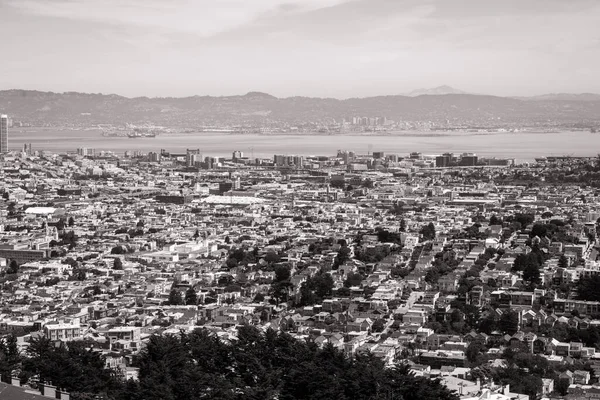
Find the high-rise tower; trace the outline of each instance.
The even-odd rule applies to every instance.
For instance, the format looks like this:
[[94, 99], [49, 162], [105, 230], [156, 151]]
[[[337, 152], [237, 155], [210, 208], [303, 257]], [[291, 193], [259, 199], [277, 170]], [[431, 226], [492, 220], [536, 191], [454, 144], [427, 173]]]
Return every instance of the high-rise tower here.
[[0, 115], [0, 153], [7, 153], [8, 151], [8, 116], [6, 115]]

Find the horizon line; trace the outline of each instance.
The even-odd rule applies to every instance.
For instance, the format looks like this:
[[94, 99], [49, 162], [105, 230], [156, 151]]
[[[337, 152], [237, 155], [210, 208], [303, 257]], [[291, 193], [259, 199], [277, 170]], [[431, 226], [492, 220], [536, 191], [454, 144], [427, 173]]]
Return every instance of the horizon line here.
[[[146, 98], [149, 99], [179, 99], [199, 97], [212, 97], [216, 98], [237, 97], [244, 97], [252, 94], [269, 96], [279, 100], [294, 98], [327, 99], [342, 101], [357, 99], [364, 99], [382, 97], [403, 97], [414, 98], [422, 96], [441, 96], [462, 95], [516, 99], [529, 99], [547, 96], [600, 96], [600, 93], [586, 92], [553, 92], [527, 96], [505, 96], [482, 93], [474, 93], [466, 92], [447, 85], [442, 85], [437, 87], [416, 89], [408, 93], [392, 94], [385, 94], [366, 96], [357, 96], [341, 98], [337, 97], [327, 97], [296, 95], [279, 97], [263, 91], [251, 90], [244, 94], [221, 95], [205, 94], [199, 94], [179, 96], [150, 96], [146, 95], [130, 96], [121, 95], [116, 93], [90, 92], [73, 91], [73, 90], [59, 92], [55, 91], [47, 90], [12, 88], [10, 89], [0, 89], [0, 92], [35, 92], [64, 95], [73, 94], [111, 96], [115, 96], [131, 100]], [[422, 91], [430, 91], [440, 88], [446, 88], [462, 93], [427, 93], [412, 95], [411, 93]]]

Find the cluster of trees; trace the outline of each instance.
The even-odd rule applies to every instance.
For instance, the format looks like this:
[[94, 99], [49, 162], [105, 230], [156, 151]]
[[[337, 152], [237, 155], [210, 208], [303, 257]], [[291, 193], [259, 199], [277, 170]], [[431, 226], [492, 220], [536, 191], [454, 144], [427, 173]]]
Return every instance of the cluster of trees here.
[[134, 366], [139, 367], [139, 381], [125, 381], [119, 372], [106, 367], [106, 360], [102, 353], [93, 350], [91, 343], [77, 341], [56, 345], [45, 337], [33, 338], [26, 352], [19, 353], [16, 338], [11, 335], [0, 341], [0, 373], [6, 377], [17, 373], [22, 381], [36, 387], [36, 382], [50, 383], [70, 393], [73, 400], [147, 400], [210, 399], [221, 400], [270, 399], [293, 400], [297, 399], [324, 400], [334, 399], [347, 400], [362, 399], [385, 400], [390, 398], [408, 400], [458, 400], [457, 394], [447, 389], [437, 380], [414, 376], [405, 365], [397, 364], [391, 368], [386, 368], [381, 360], [370, 354], [364, 354], [351, 357], [330, 345], [320, 348], [313, 343], [296, 340], [286, 333], [277, 333], [270, 329], [263, 333], [255, 327], [243, 326], [238, 329], [237, 339], [227, 342], [205, 329], [174, 335], [152, 336], [147, 345], [134, 360]]
[[369, 247], [363, 250], [359, 248], [355, 250], [355, 258], [360, 261], [367, 263], [374, 263], [379, 262], [386, 258], [391, 252], [389, 246], [383, 245], [379, 245], [377, 246]]
[[379, 242], [386, 243], [390, 243], [401, 244], [401, 237], [400, 233], [392, 232], [390, 232], [386, 230], [381, 228], [377, 228], [376, 231], [378, 239]]
[[184, 295], [178, 290], [174, 288], [170, 291], [168, 302], [167, 300], [168, 305], [197, 305], [198, 299], [196, 292], [192, 286], [186, 290]]
[[258, 248], [254, 247], [253, 251], [247, 251], [242, 248], [233, 249], [230, 253], [226, 262], [227, 267], [231, 269], [236, 267], [239, 265], [245, 265], [252, 264], [258, 262], [259, 257], [258, 254]]
[[324, 298], [332, 295], [334, 284], [333, 279], [330, 274], [321, 272], [303, 282], [300, 288], [300, 297], [299, 306], [306, 306], [321, 303]]
[[302, 399], [337, 399], [344, 400], [400, 398], [406, 400], [455, 400], [459, 397], [441, 385], [439, 381], [413, 376], [405, 366], [398, 365], [393, 368], [385, 368], [382, 361], [371, 355], [363, 355], [352, 358], [346, 357], [343, 352], [330, 346], [320, 350], [316, 345], [295, 340], [289, 335], [269, 330], [263, 334], [257, 328], [246, 326], [238, 329], [237, 340], [227, 343], [205, 330], [197, 330], [189, 334], [182, 333], [176, 336], [153, 336], [139, 358], [140, 378], [139, 383], [130, 383], [127, 387], [128, 399], [163, 400], [188, 399], [279, 399], [283, 400]]
[[598, 290], [600, 287], [600, 275], [595, 275], [587, 277], [581, 277], [578, 283], [577, 290], [578, 297], [580, 300], [593, 301], [600, 301], [600, 290]]
[[96, 398], [101, 399], [127, 399], [123, 395], [124, 382], [116, 371], [105, 368], [105, 358], [99, 352], [91, 350], [86, 343], [79, 341], [72, 342], [58, 346], [52, 340], [42, 337], [33, 338], [24, 355], [18, 351], [17, 342], [15, 336], [9, 335], [0, 341], [0, 372], [5, 378], [17, 373], [23, 383], [27, 382], [35, 388], [36, 382], [51, 383], [60, 389], [71, 393], [71, 398], [75, 400]]
[[519, 254], [515, 259], [512, 269], [513, 272], [522, 272], [522, 279], [529, 287], [533, 287], [541, 282], [541, 268], [548, 256], [536, 246], [534, 246], [532, 251], [528, 254]]
[[425, 277], [425, 281], [431, 284], [436, 284], [441, 277], [455, 270], [461, 262], [456, 257], [456, 253], [452, 250], [448, 250], [437, 253], [433, 262], [431, 268], [428, 269]]
[[435, 239], [436, 235], [435, 225], [431, 222], [429, 224], [425, 225], [421, 228], [419, 232], [422, 236], [424, 240], [431, 240]]
[[125, 245], [120, 245], [116, 246], [111, 249], [111, 254], [116, 255], [126, 254], [135, 252], [135, 249], [132, 247]]
[[291, 278], [291, 272], [289, 268], [285, 266], [279, 266], [274, 269], [275, 277], [271, 286], [270, 294], [277, 304], [283, 301], [288, 301], [289, 299], [290, 292], [293, 287], [293, 285], [290, 280]]

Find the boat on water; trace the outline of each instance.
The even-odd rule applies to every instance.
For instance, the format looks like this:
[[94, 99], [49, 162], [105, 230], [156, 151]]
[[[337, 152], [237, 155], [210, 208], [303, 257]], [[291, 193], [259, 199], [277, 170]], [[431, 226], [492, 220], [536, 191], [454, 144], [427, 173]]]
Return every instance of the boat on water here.
[[146, 132], [134, 131], [127, 134], [128, 139], [129, 138], [151, 138], [156, 137], [156, 134], [153, 132]]

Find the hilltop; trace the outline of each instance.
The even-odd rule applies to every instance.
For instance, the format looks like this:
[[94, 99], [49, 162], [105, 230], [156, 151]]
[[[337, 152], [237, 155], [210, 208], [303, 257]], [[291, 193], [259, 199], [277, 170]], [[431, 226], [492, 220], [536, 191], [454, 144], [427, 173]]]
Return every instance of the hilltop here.
[[434, 123], [477, 126], [512, 125], [524, 124], [535, 125], [593, 125], [600, 121], [600, 95], [542, 96], [535, 98], [515, 98], [469, 94], [447, 87], [434, 88], [427, 94], [396, 95], [345, 99], [297, 97], [280, 98], [264, 93], [252, 92], [245, 95], [216, 97], [212, 96], [197, 96], [177, 98], [145, 97], [129, 98], [113, 94], [93, 94], [72, 92], [60, 93], [22, 90], [0, 91], [0, 110], [13, 118], [34, 124], [67, 125], [85, 125], [147, 122], [175, 126], [192, 126], [212, 124], [240, 125], [245, 124], [289, 124], [298, 125], [311, 122], [326, 123], [353, 116], [382, 116], [397, 121], [430, 121]]

